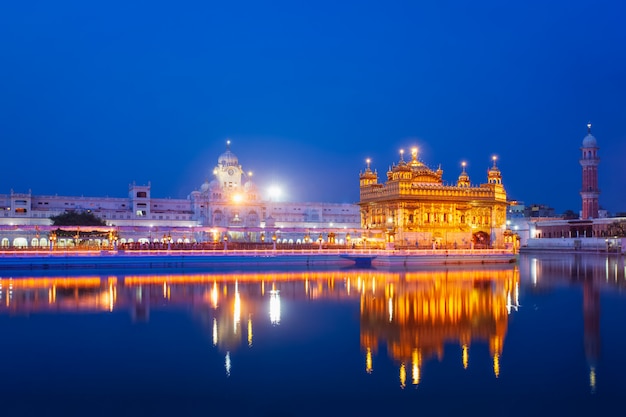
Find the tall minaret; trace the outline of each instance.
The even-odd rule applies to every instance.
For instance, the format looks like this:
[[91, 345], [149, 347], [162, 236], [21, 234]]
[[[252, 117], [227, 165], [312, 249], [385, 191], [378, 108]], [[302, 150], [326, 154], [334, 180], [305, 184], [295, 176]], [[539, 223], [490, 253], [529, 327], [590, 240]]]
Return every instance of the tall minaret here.
[[582, 188], [580, 193], [582, 200], [582, 219], [598, 218], [599, 205], [598, 200], [600, 192], [598, 185], [597, 168], [600, 160], [598, 156], [598, 148], [596, 139], [591, 133], [591, 123], [587, 123], [588, 133], [583, 140], [581, 149], [583, 157], [579, 160], [582, 167]]

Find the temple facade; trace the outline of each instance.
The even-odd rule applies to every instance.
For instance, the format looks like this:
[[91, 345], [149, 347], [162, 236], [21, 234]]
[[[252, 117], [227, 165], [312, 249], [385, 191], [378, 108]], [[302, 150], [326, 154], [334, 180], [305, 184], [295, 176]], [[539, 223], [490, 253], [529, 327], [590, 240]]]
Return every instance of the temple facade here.
[[360, 201], [361, 227], [366, 230], [364, 239], [380, 244], [384, 241], [387, 246], [402, 247], [465, 248], [505, 247], [507, 200], [501, 174], [494, 156], [492, 167], [487, 170], [487, 182], [479, 185], [472, 185], [464, 164], [456, 184], [444, 185], [442, 169], [432, 170], [419, 160], [417, 148], [412, 148], [410, 161], [405, 161], [402, 150], [399, 162], [391, 166], [386, 174], [386, 183], [379, 182], [377, 172], [372, 170], [368, 159], [365, 171], [360, 173]]

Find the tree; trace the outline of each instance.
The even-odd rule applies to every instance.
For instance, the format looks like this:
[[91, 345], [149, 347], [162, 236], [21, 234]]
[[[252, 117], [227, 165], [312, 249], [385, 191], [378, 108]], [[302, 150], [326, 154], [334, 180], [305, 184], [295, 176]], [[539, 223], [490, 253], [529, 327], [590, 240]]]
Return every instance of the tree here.
[[106, 222], [96, 216], [90, 212], [80, 212], [68, 211], [70, 212], [65, 212], [56, 216], [51, 216], [50, 218], [53, 222], [53, 226], [106, 226]]

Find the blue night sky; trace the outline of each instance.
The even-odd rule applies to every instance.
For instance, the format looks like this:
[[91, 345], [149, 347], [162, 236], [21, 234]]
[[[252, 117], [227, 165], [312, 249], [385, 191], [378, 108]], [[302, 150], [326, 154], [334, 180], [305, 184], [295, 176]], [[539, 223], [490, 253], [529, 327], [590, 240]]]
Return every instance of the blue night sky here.
[[0, 193], [27, 192], [46, 194], [125, 197], [128, 183], [151, 184], [153, 197], [184, 198], [210, 176], [228, 138], [245, 171], [251, 171], [262, 190], [279, 183], [290, 201], [358, 202], [358, 175], [369, 156], [382, 181], [389, 165], [399, 159], [399, 149], [418, 145], [422, 161], [434, 169], [441, 163], [446, 181], [455, 183], [464, 160], [473, 183], [484, 183], [492, 155], [497, 155], [508, 197], [529, 203], [547, 204], [559, 211], [580, 209], [580, 147], [589, 120], [600, 147], [600, 204], [611, 212], [626, 211], [624, 158], [626, 154], [626, 1], [411, 1], [227, 1], [223, 2], [95, 1], [4, 1], [0, 8], [0, 132], [3, 148]]

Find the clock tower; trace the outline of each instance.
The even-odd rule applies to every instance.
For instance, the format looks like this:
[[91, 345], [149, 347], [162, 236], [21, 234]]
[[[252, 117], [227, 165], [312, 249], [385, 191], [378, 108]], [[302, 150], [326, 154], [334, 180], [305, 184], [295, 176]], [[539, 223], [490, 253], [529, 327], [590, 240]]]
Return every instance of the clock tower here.
[[230, 151], [230, 139], [227, 142], [227, 149], [218, 159], [218, 163], [213, 172], [220, 186], [225, 193], [234, 192], [241, 189], [242, 183], [243, 170], [239, 164], [237, 156]]

